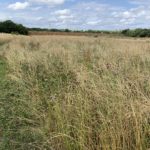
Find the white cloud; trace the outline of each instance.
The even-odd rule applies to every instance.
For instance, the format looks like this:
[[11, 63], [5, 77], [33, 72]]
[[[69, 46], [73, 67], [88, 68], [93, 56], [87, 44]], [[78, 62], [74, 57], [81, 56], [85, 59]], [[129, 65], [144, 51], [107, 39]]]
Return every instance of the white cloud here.
[[125, 25], [129, 25], [135, 22], [135, 18], [129, 18], [127, 19], [122, 19], [121, 18], [120, 23], [123, 23]]
[[36, 21], [40, 21], [44, 19], [43, 17], [39, 17], [35, 18]]
[[124, 18], [128, 18], [132, 17], [132, 15], [130, 11], [126, 11], [122, 13], [123, 17]]
[[41, 9], [43, 8], [41, 7], [32, 7], [31, 10], [36, 11], [40, 10]]
[[37, 3], [41, 3], [51, 5], [59, 5], [64, 3], [66, 1], [64, 0], [29, 0], [29, 2]]
[[133, 4], [142, 5], [149, 5], [150, 4], [150, 0], [130, 0], [129, 2]]
[[[0, 14], [1, 19], [4, 11], [7, 16], [12, 16], [12, 20], [13, 20], [19, 23], [22, 23], [27, 26], [38, 27], [64, 28], [79, 29], [98, 29], [102, 30], [109, 29], [113, 30], [114, 29], [118, 29], [140, 27], [147, 27], [150, 23], [150, 6], [144, 3], [150, 4], [150, 0], [128, 0], [130, 3], [130, 7], [125, 7], [127, 6], [122, 7], [109, 4], [106, 3], [104, 4], [97, 0], [90, 1], [88, 0], [75, 0], [71, 4], [72, 0], [24, 0], [25, 2], [18, 2], [9, 5], [9, 8], [15, 10], [24, 9], [30, 6], [28, 10], [24, 10], [19, 12], [19, 14], [17, 10], [13, 12], [8, 10], [6, 13], [5, 7], [1, 7]], [[64, 4], [69, 1], [69, 5]]]
[[68, 9], [62, 9], [64, 10], [59, 10], [55, 11], [55, 13], [53, 14], [60, 15], [66, 15], [70, 14], [70, 10]]
[[[132, 8], [125, 8], [119, 11], [114, 11], [112, 14], [112, 18], [113, 16], [114, 21], [119, 22], [120, 25], [117, 26], [120, 28], [149, 28], [150, 20], [150, 6], [148, 5], [137, 5], [135, 8], [135, 6]], [[142, 2], [141, 0], [140, 2]]]
[[58, 17], [58, 19], [65, 20], [69, 19], [73, 19], [74, 18], [73, 15], [62, 15]]
[[29, 4], [28, 2], [22, 2], [24, 3], [18, 2], [8, 5], [8, 8], [14, 10], [21, 10], [26, 8], [30, 5]]
[[[64, 9], [60, 10], [56, 10], [53, 14], [52, 12], [52, 16], [53, 16], [58, 20], [56, 21], [62, 23], [63, 22], [64, 23], [72, 21], [72, 20], [74, 17], [71, 13], [72, 12], [68, 9]], [[76, 19], [77, 18], [75, 18], [75, 19]]]
[[90, 25], [94, 25], [94, 26], [99, 24], [100, 22], [101, 24], [101, 20], [96, 20], [98, 21], [88, 21], [87, 24]]

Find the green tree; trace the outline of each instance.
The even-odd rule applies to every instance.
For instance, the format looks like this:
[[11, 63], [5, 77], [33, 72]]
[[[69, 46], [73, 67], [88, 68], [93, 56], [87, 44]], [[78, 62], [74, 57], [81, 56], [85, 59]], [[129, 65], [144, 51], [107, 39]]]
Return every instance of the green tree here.
[[17, 24], [15, 23], [10, 20], [7, 20], [3, 22], [0, 22], [0, 32], [9, 33], [18, 33], [19, 34], [28, 35], [28, 29], [22, 25], [21, 24]]

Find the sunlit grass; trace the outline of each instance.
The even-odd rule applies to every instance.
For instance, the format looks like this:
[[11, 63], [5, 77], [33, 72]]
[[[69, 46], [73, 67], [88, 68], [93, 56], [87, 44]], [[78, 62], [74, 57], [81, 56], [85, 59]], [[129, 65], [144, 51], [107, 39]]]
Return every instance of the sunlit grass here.
[[3, 48], [3, 56], [8, 66], [6, 78], [8, 83], [2, 100], [3, 111], [1, 111], [2, 121], [1, 133], [2, 149], [21, 149], [26, 150], [30, 149], [45, 150], [128, 150], [148, 150], [150, 147], [150, 93], [150, 40], [110, 38], [106, 37], [94, 38], [90, 37], [44, 36], [24, 37], [16, 36], [16, 38], [9, 37], [11, 40], [7, 46]]

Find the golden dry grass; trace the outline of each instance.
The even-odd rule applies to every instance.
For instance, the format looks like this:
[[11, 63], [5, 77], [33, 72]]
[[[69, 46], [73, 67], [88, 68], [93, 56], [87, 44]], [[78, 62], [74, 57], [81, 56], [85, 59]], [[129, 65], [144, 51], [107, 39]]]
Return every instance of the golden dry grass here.
[[1, 49], [1, 55], [5, 58], [8, 65], [8, 71], [7, 78], [14, 83], [16, 93], [13, 94], [13, 98], [11, 106], [11, 112], [8, 119], [4, 117], [8, 125], [6, 129], [2, 129], [4, 142], [2, 148], [5, 149], [21, 149], [26, 150], [31, 149], [44, 150], [148, 150], [150, 147], [150, 73], [150, 39], [144, 39], [97, 37], [99, 38], [89, 37], [59, 36], [29, 36], [29, 37], [10, 35], [2, 35], [0, 40], [8, 40], [7, 44], [3, 45]]

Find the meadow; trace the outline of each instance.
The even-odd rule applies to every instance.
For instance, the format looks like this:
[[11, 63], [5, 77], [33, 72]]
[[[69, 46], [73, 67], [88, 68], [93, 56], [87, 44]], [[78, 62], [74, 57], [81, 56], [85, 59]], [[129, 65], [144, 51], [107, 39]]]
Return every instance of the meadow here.
[[106, 36], [97, 37], [87, 36], [68, 36], [64, 35], [42, 36], [28, 36], [1, 34], [0, 37], [0, 149], [3, 150], [150, 150], [150, 39], [146, 38], [142, 39], [136, 38], [110, 37]]

